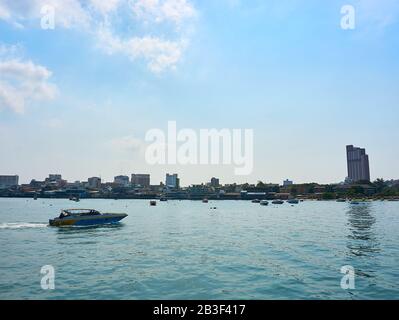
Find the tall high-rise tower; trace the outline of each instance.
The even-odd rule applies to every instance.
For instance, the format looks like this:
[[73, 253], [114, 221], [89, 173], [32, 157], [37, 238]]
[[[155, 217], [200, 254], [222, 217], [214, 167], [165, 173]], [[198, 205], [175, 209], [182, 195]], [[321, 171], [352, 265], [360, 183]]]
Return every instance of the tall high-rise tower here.
[[369, 157], [368, 156], [365, 149], [363, 148], [354, 147], [353, 145], [349, 145], [346, 147], [347, 155], [347, 159], [348, 175], [349, 181], [353, 182], [366, 181], [370, 181]]

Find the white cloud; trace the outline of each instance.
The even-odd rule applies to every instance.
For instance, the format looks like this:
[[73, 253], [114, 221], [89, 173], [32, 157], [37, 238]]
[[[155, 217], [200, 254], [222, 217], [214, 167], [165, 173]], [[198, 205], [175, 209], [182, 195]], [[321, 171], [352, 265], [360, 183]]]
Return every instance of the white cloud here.
[[131, 50], [133, 58], [138, 58], [142, 57], [148, 60], [148, 66], [152, 71], [156, 73], [161, 72], [168, 68], [175, 68], [176, 64], [180, 59], [182, 55], [182, 51], [186, 48], [187, 42], [183, 40], [181, 41], [165, 41], [158, 38], [145, 37], [143, 38], [135, 38], [130, 40], [128, 44]]
[[116, 11], [121, 3], [121, 0], [90, 0], [90, 2], [93, 8], [104, 15], [106, 15], [112, 12]]
[[184, 20], [194, 17], [196, 14], [194, 7], [188, 1], [184, 0], [136, 0], [131, 2], [132, 8], [137, 17], [146, 20], [152, 20], [158, 23], [165, 21], [171, 21], [178, 25]]
[[27, 103], [34, 101], [41, 101], [50, 100], [54, 98], [57, 92], [57, 87], [48, 81], [52, 74], [48, 69], [40, 65], [37, 65], [30, 61], [21, 61], [17, 59], [9, 60], [0, 60], [0, 108], [8, 108], [18, 113], [23, 114], [25, 110]]
[[0, 43], [0, 58], [4, 59], [3, 60], [7, 58], [12, 58], [16, 56], [21, 55], [23, 51], [23, 47], [19, 44], [7, 45]]
[[159, 73], [167, 69], [174, 69], [181, 58], [183, 52], [187, 45], [187, 40], [173, 41], [165, 40], [155, 37], [135, 37], [125, 40], [123, 40], [115, 36], [107, 29], [102, 29], [98, 34], [100, 46], [109, 54], [121, 53], [127, 55], [130, 59], [134, 60], [142, 58], [146, 61], [149, 69], [155, 73]]
[[[53, 6], [55, 10], [55, 28], [73, 28], [84, 31], [93, 36], [102, 50], [109, 54], [124, 54], [133, 60], [142, 59], [147, 62], [148, 68], [153, 72], [157, 73], [170, 69], [175, 69], [180, 60], [188, 43], [188, 24], [196, 15], [196, 10], [189, 0], [91, 0], [87, 1], [75, 0], [1, 0], [0, 7], [0, 18], [16, 26], [25, 27], [35, 21], [40, 28], [41, 10], [43, 6]], [[144, 24], [147, 28], [149, 24], [153, 24], [150, 34], [127, 34], [120, 31], [120, 25], [128, 26], [135, 23]], [[175, 28], [163, 28], [162, 23], [171, 23]], [[111, 13], [118, 13], [118, 15], [111, 15]]]
[[0, 3], [0, 19], [4, 20], [8, 20], [10, 17], [10, 12], [6, 9], [8, 8], [4, 5], [6, 4]]

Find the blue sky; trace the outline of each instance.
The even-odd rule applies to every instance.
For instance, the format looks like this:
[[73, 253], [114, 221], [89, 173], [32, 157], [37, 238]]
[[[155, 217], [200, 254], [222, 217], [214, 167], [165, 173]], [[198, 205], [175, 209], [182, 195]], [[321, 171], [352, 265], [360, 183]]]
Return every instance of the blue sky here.
[[[207, 182], [212, 176], [219, 176], [222, 182], [280, 182], [287, 177], [297, 182], [340, 182], [346, 177], [345, 144], [353, 144], [364, 147], [369, 152], [372, 178], [399, 178], [397, 141], [399, 137], [398, 119], [399, 84], [399, 2], [390, 0], [376, 1], [371, 0], [322, 2], [310, 0], [266, 1], [114, 0], [104, 6], [97, 0], [81, 2], [77, 0], [25, 1], [0, 0], [0, 116], [1, 174], [19, 174], [23, 183], [33, 178], [42, 179], [49, 173], [61, 173], [69, 180], [84, 180], [88, 177], [101, 175], [104, 180], [111, 180], [116, 174], [151, 173], [153, 183], [163, 180], [166, 172], [179, 172], [183, 184]], [[179, 128], [244, 128], [254, 129], [255, 145], [254, 171], [250, 176], [236, 177], [231, 166], [148, 166], [142, 154], [145, 133], [152, 128], [166, 129], [168, 120], [176, 120]], [[340, 26], [342, 5], [352, 4], [356, 11], [356, 29], [344, 31]], [[40, 8], [49, 3], [55, 7], [55, 30], [42, 30]]]

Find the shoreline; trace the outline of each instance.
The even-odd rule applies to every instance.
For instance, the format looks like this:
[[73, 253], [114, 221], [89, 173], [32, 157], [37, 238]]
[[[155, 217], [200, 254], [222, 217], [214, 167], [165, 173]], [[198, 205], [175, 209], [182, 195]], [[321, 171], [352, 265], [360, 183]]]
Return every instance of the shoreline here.
[[[274, 199], [276, 198], [258, 199], [261, 200], [268, 200], [266, 201], [280, 200], [287, 201], [291, 199], [297, 199], [303, 201], [310, 201], [337, 202], [337, 200], [346, 200], [346, 202], [353, 200], [376, 201], [390, 201], [394, 202], [399, 201], [399, 198], [395, 197], [361, 197], [345, 198], [327, 199], [305, 198], [296, 198], [294, 197], [289, 199]], [[165, 197], [156, 196], [158, 197], [142, 196], [144, 197], [82, 197], [78, 199], [81, 200], [142, 200], [146, 200], [161, 201], [159, 200]], [[169, 201], [202, 201], [206, 199], [210, 201], [243, 201], [250, 202], [256, 199], [229, 198], [220, 198], [206, 197], [204, 198], [165, 198]], [[74, 202], [74, 200], [64, 197], [50, 197], [42, 196], [35, 198], [29, 195], [22, 195], [20, 196], [0, 196], [0, 199], [28, 199], [39, 200], [43, 199], [62, 200], [68, 200]]]

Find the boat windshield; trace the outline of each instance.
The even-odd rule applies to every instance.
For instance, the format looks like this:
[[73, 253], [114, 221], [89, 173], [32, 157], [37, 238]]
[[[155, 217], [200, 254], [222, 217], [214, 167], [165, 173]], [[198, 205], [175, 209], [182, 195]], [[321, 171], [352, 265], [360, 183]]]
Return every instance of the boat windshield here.
[[101, 213], [96, 210], [90, 209], [71, 209], [67, 210], [63, 210], [60, 215], [59, 218], [65, 218], [71, 216], [81, 216], [90, 215], [88, 216], [97, 215], [101, 215]]

